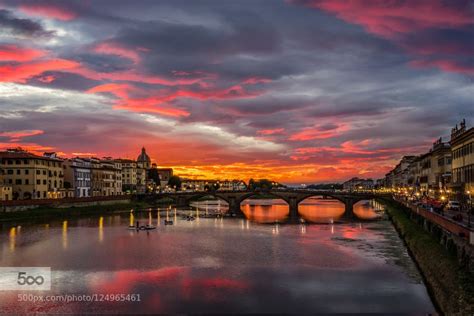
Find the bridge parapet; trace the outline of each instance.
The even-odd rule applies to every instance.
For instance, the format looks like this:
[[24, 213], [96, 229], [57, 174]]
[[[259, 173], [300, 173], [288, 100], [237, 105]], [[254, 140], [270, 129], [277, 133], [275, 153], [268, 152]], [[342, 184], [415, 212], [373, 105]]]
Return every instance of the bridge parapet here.
[[240, 206], [243, 201], [254, 196], [261, 195], [267, 195], [284, 200], [289, 205], [290, 213], [290, 219], [299, 219], [298, 206], [302, 201], [308, 198], [318, 196], [330, 197], [339, 201], [345, 205], [345, 216], [349, 217], [353, 217], [353, 208], [354, 204], [362, 200], [372, 199], [382, 196], [374, 193], [364, 193], [337, 191], [327, 191], [323, 190], [319, 191], [307, 190], [283, 190], [279, 189], [277, 190], [234, 191], [221, 191], [199, 192], [168, 192], [151, 194], [137, 195], [136, 198], [140, 200], [155, 201], [164, 198], [169, 198], [173, 200], [177, 206], [183, 207], [188, 206], [192, 200], [207, 196], [212, 196], [226, 201], [229, 205], [229, 210], [231, 213], [243, 216]]

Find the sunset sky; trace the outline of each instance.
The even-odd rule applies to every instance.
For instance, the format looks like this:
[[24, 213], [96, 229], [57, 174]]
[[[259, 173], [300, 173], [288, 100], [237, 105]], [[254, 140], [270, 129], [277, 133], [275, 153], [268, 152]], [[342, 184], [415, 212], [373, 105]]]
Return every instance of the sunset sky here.
[[474, 1], [411, 0], [407, 1], [346, 0], [134, 1], [12, 1], [0, 0], [0, 150], [20, 146], [37, 152], [56, 151], [65, 156], [109, 156], [136, 159], [143, 145], [160, 167], [173, 167], [180, 176], [199, 178], [269, 178], [286, 183], [314, 183], [346, 180], [353, 176], [377, 178], [383, 176], [404, 155], [426, 152], [437, 137], [448, 136], [451, 128], [465, 116], [471, 126], [474, 110]]

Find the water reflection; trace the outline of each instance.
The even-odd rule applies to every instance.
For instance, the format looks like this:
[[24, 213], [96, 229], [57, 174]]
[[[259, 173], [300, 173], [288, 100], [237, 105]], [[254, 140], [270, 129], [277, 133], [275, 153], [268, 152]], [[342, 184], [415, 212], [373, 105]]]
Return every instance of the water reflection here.
[[9, 248], [11, 252], [14, 252], [16, 244], [16, 227], [12, 227], [10, 228], [9, 237]]
[[332, 223], [342, 217], [345, 211], [345, 207], [343, 203], [337, 200], [329, 198], [328, 199], [320, 197], [313, 197], [304, 200], [300, 203], [298, 209], [301, 216], [306, 220], [310, 222], [317, 223]]
[[102, 243], [103, 241], [103, 223], [104, 219], [102, 215], [99, 219], [99, 242]]
[[284, 221], [287, 217], [289, 213], [289, 206], [284, 200], [280, 199], [247, 199], [241, 203], [241, 209], [245, 216], [250, 220], [261, 223], [271, 223], [280, 221]]
[[356, 203], [353, 208], [354, 213], [358, 218], [363, 219], [371, 220], [380, 218], [382, 213], [384, 209], [383, 205], [374, 200], [363, 200]]
[[197, 210], [203, 211], [206, 216], [210, 214], [219, 213], [226, 213], [229, 209], [229, 204], [226, 202], [222, 200], [218, 199], [212, 199], [210, 200], [204, 200], [194, 201], [190, 203], [190, 206], [196, 209]]
[[67, 249], [68, 247], [68, 221], [63, 221], [62, 226], [62, 243], [63, 249]]
[[[49, 231], [44, 223], [23, 225], [20, 235], [18, 226], [0, 228], [0, 233], [11, 238], [0, 239], [0, 249], [8, 249], [0, 259], [0, 266], [52, 266], [54, 285], [50, 294], [99, 293], [141, 293], [141, 303], [108, 303], [104, 302], [59, 304], [35, 303], [18, 304], [16, 293], [0, 294], [0, 305], [5, 314], [31, 314], [39, 311], [50, 314], [125, 313], [133, 314], [152, 313], [249, 313], [312, 313], [383, 312], [420, 314], [434, 311], [421, 279], [402, 242], [389, 221], [381, 221], [332, 225], [283, 225], [278, 223], [270, 225], [253, 224], [250, 219], [220, 218], [201, 218], [199, 223], [185, 220], [180, 216], [185, 210], [177, 210], [178, 225], [162, 225], [152, 232], [128, 231], [129, 221], [154, 222], [164, 218], [165, 212], [174, 217], [174, 210], [168, 209], [162, 213], [153, 211], [126, 213], [85, 218], [72, 218], [67, 221], [51, 221]], [[263, 216], [269, 211], [253, 211]], [[62, 241], [66, 247], [57, 247]]]

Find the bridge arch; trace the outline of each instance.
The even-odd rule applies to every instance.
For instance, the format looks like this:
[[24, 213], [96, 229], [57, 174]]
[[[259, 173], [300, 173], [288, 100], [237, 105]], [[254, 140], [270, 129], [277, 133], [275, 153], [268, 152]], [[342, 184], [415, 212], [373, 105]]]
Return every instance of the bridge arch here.
[[175, 196], [169, 194], [165, 194], [153, 199], [153, 202], [159, 205], [170, 205], [177, 204], [178, 202], [178, 198]]
[[254, 192], [249, 192], [239, 197], [237, 201], [239, 205], [244, 201], [254, 196], [262, 195], [269, 195], [276, 198], [277, 199], [281, 199], [285, 201], [289, 206], [290, 204], [290, 200], [286, 196], [276, 193], [272, 191], [265, 192], [259, 191], [252, 191]]
[[314, 223], [333, 223], [343, 217], [347, 210], [347, 205], [345, 201], [340, 198], [336, 198], [327, 194], [320, 194], [308, 195], [307, 197], [299, 199], [297, 206], [298, 216], [303, 218], [306, 221]]
[[[282, 221], [286, 221], [290, 215], [291, 207], [288, 198], [285, 196], [277, 193], [265, 191], [257, 191], [253, 192], [248, 192], [239, 196], [236, 202], [235, 208], [249, 220], [261, 223], [270, 223]], [[265, 196], [283, 201], [279, 203], [269, 203], [261, 202], [253, 203], [250, 199], [255, 196], [258, 200], [258, 195], [265, 195]]]
[[189, 203], [197, 200], [204, 197], [210, 196], [224, 201], [230, 204], [230, 202], [228, 198], [216, 192], [199, 192], [197, 193], [192, 195], [186, 198], [186, 202]]
[[298, 204], [305, 200], [309, 198], [321, 196], [326, 197], [324, 196], [337, 200], [342, 203], [345, 204], [346, 204], [347, 200], [342, 197], [336, 194], [326, 193], [319, 192], [315, 192], [313, 193], [309, 193], [303, 194], [297, 198], [297, 204]]

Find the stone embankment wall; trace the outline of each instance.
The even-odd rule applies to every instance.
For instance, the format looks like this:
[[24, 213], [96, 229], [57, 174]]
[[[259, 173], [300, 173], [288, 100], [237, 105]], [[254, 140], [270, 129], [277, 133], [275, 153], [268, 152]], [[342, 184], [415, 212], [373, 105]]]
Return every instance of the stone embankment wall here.
[[52, 199], [36, 200], [1, 201], [0, 203], [0, 214], [3, 212], [19, 212], [34, 209], [41, 207], [54, 208], [60, 208], [83, 207], [101, 205], [105, 205], [126, 204], [131, 202], [131, 197], [124, 195], [125, 196], [101, 197], [79, 198]]
[[444, 229], [411, 209], [400, 203], [394, 201], [385, 203], [387, 212], [394, 225], [405, 243], [410, 253], [417, 264], [424, 278], [429, 291], [440, 311], [446, 315], [474, 315], [474, 253], [472, 247], [465, 236], [458, 236]]

